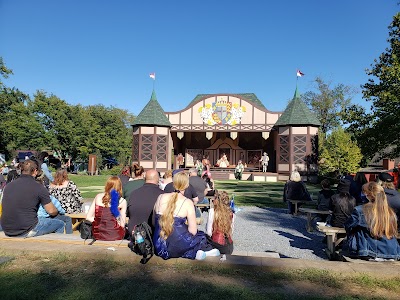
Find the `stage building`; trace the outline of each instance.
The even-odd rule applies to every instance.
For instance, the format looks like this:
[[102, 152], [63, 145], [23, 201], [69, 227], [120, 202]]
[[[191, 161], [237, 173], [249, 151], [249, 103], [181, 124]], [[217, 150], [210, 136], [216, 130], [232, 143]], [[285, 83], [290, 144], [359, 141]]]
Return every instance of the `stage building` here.
[[[234, 168], [240, 159], [246, 167], [242, 180], [271, 181], [284, 180], [288, 179], [290, 172], [296, 169], [306, 176], [315, 175], [317, 171], [318, 128], [320, 124], [318, 120], [301, 99], [297, 87], [294, 96], [283, 112], [272, 112], [267, 109], [255, 94], [199, 94], [184, 109], [174, 112], [165, 112], [157, 100], [155, 91], [153, 91], [150, 100], [135, 120], [133, 127], [132, 161], [140, 164], [146, 169], [155, 168], [161, 172], [180, 167], [189, 168], [194, 166], [197, 160], [202, 160], [203, 156], [208, 156], [211, 165], [214, 178], [223, 179], [234, 179]], [[263, 174], [260, 159], [265, 151], [270, 158], [267, 172]], [[227, 163], [221, 163], [221, 157], [226, 157]]]

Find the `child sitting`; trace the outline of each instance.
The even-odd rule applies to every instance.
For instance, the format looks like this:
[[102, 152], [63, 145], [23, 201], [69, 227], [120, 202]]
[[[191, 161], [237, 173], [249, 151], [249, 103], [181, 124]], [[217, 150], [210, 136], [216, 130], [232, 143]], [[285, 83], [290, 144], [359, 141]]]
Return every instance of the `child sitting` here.
[[[72, 226], [72, 221], [70, 217], [65, 215], [65, 211], [62, 207], [60, 203], [54, 196], [50, 195], [50, 198], [52, 202], [57, 209], [59, 213], [58, 215], [53, 218], [58, 219], [65, 223], [65, 233], [67, 234], [71, 234], [73, 233]], [[37, 214], [39, 219], [40, 218], [49, 218], [50, 216], [46, 211], [42, 205], [40, 205]]]
[[213, 200], [214, 207], [210, 208], [209, 213], [207, 224], [207, 233], [209, 237], [209, 240], [213, 247], [219, 250], [221, 254], [231, 254], [233, 251], [233, 246], [232, 235], [234, 218], [234, 214], [230, 207], [230, 200], [228, 194], [224, 191], [220, 192], [216, 191], [214, 201]]

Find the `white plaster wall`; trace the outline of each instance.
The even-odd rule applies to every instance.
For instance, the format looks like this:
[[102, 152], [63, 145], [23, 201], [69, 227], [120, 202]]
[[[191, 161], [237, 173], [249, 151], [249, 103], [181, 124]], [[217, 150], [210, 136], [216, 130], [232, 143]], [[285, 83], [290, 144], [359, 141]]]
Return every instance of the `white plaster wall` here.
[[141, 161], [140, 164], [144, 169], [152, 169], [153, 167], [153, 162]]
[[193, 125], [199, 125], [203, 124], [203, 121], [200, 115], [199, 110], [200, 107], [203, 107], [203, 101], [201, 101], [193, 106]]
[[243, 115], [241, 119], [241, 124], [253, 124], [253, 105], [247, 101], [243, 100], [240, 102], [242, 103], [241, 106], [245, 107], [246, 111]]
[[174, 113], [176, 114], [169, 114], [168, 118], [169, 118], [170, 123], [173, 125], [178, 125], [179, 123], [179, 115], [181, 114], [177, 113]]
[[316, 135], [318, 132], [318, 128], [316, 127], [310, 127], [310, 134], [312, 135]]
[[191, 116], [191, 110], [189, 109], [190, 110], [183, 111], [181, 114], [181, 123], [184, 124], [191, 124], [192, 121]]
[[166, 127], [156, 127], [156, 133], [160, 135], [167, 135], [168, 133], [168, 128]]
[[289, 171], [289, 164], [278, 164], [278, 171]]
[[279, 135], [289, 135], [289, 127], [279, 127]]
[[258, 109], [259, 108], [254, 108], [254, 123], [257, 124], [265, 124], [266, 122], [266, 114], [265, 112]]
[[154, 134], [155, 128], [153, 127], [141, 127], [141, 134]]
[[292, 134], [306, 135], [307, 133], [307, 127], [293, 127], [292, 130]]

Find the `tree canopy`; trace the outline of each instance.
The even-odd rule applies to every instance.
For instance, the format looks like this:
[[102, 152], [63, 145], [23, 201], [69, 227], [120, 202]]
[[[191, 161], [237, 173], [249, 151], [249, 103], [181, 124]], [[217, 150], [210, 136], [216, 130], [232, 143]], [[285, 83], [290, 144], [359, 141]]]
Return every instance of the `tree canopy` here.
[[400, 155], [400, 147], [398, 146], [400, 142], [400, 57], [400, 12], [394, 16], [389, 28], [389, 36], [388, 40], [389, 46], [374, 62], [371, 66], [372, 68], [367, 70], [367, 73], [370, 77], [367, 83], [363, 85], [363, 97], [367, 100], [372, 102], [371, 109], [372, 112], [364, 115], [363, 120], [356, 120], [352, 123], [354, 128], [360, 127], [358, 134], [358, 140], [363, 141], [362, 146], [363, 153], [371, 157], [377, 153], [393, 158]]

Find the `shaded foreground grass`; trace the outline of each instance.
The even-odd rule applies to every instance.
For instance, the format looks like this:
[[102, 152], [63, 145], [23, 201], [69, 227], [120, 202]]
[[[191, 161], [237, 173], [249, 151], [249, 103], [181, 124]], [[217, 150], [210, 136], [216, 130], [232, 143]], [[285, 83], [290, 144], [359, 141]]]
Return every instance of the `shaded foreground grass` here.
[[93, 257], [78, 257], [74, 255], [62, 253], [51, 255], [37, 255], [29, 253], [13, 254], [2, 252], [2, 255], [14, 256], [13, 260], [0, 266], [0, 299], [115, 299], [234, 299], [398, 299], [400, 295], [400, 278], [375, 278], [365, 274], [351, 275], [343, 275], [321, 270], [311, 269], [284, 271], [279, 271], [264, 267], [244, 266], [234, 266], [202, 263], [190, 263], [168, 264], [151, 262], [144, 266], [139, 264], [115, 259], [111, 256], [105, 255]]

